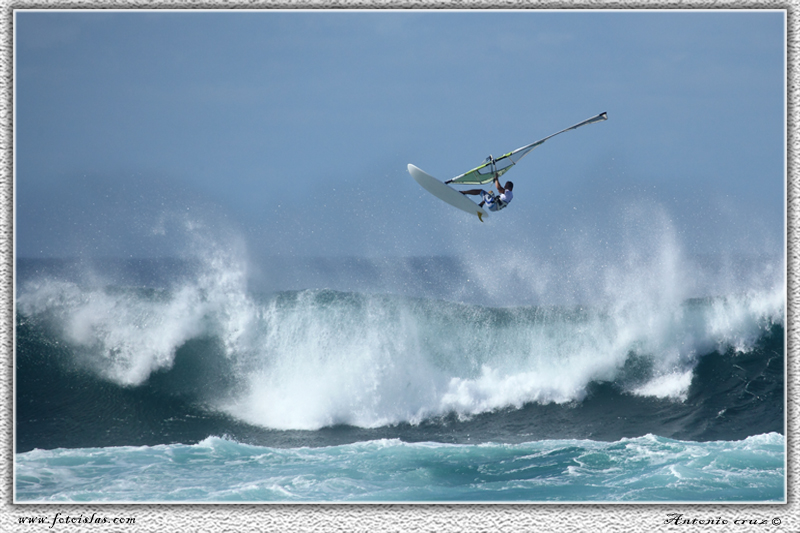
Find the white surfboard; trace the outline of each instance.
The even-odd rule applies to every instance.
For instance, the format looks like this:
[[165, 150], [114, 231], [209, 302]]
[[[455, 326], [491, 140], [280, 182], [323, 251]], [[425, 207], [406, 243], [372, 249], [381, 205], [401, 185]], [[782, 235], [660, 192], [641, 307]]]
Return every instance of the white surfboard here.
[[460, 192], [454, 189], [428, 174], [412, 164], [409, 164], [407, 169], [416, 182], [433, 195], [451, 205], [468, 213], [476, 215], [482, 221], [488, 217], [488, 212]]

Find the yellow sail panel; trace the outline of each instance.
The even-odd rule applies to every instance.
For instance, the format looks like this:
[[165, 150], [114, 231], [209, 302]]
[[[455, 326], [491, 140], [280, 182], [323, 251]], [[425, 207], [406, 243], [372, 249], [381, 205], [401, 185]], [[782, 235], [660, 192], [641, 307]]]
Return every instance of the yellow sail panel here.
[[446, 182], [447, 183], [455, 183], [467, 185], [476, 184], [485, 184], [493, 181], [495, 173], [499, 177], [512, 168], [514, 164], [530, 151], [538, 145], [529, 145], [495, 159], [490, 156], [479, 166]]

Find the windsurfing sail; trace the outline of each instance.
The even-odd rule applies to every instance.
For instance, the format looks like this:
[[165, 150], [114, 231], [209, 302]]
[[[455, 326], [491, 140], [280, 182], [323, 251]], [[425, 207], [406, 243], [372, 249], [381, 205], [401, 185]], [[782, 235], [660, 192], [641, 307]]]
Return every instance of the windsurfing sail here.
[[562, 133], [579, 128], [583, 126], [607, 120], [607, 113], [603, 112], [598, 115], [581, 122], [528, 145], [521, 147], [496, 159], [490, 156], [479, 166], [467, 172], [444, 182], [447, 184], [454, 183], [468, 185], [476, 185], [488, 183], [493, 181], [495, 173], [499, 177], [509, 170], [520, 160], [531, 151], [549, 139]]

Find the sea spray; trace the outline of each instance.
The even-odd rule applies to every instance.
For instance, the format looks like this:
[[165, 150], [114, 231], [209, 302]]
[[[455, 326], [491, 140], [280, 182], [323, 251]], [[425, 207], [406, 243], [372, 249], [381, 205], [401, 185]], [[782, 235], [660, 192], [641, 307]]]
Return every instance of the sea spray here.
[[[265, 343], [263, 372], [251, 384], [251, 395], [231, 413], [270, 427], [314, 428], [339, 423], [370, 427], [401, 422], [412, 422], [453, 411], [469, 415], [509, 406], [520, 407], [527, 402], [560, 403], [583, 399], [590, 381], [614, 381], [631, 353], [657, 360], [647, 380], [657, 380], [659, 387], [635, 387], [635, 393], [684, 398], [697, 352], [725, 341], [725, 337], [702, 335], [705, 314], [698, 318], [689, 313], [667, 310], [674, 336], [649, 339], [647, 326], [653, 318], [644, 316], [642, 328], [615, 329], [615, 321], [602, 313], [523, 308], [498, 310], [417, 300], [395, 300], [381, 297], [306, 291], [272, 309], [273, 337]], [[751, 327], [761, 329], [764, 318], [754, 315]], [[701, 328], [695, 338], [683, 335], [684, 329]], [[292, 412], [289, 422], [274, 419]], [[391, 404], [383, 404], [384, 398], [392, 398]], [[677, 373], [678, 379], [664, 379]]]
[[[321, 289], [260, 293], [250, 288], [248, 252], [241, 239], [223, 227], [211, 227], [182, 214], [169, 220], [185, 237], [185, 255], [196, 260], [195, 269], [158, 288], [120, 286], [95, 275], [91, 284], [44, 276], [30, 278], [18, 287], [17, 308], [20, 318], [48, 331], [55, 341], [70, 348], [60, 356], [117, 384], [137, 387], [171, 368], [179, 352], [191, 357], [190, 343], [198, 342], [212, 350], [217, 346], [232, 387], [220, 398], [206, 399], [205, 406], [259, 427], [309, 430], [340, 425], [373, 428], [405, 423], [415, 424], [451, 414], [464, 417], [532, 404], [566, 404], [584, 401], [594, 383], [611, 383], [624, 393], [685, 401], [700, 357], [713, 352], [747, 352], [785, 318], [783, 284], [775, 281], [760, 288], [694, 298], [699, 287], [688, 282], [698, 266], [687, 259], [665, 212], [653, 209], [650, 226], [642, 226], [643, 211], [630, 212], [621, 258], [571, 262], [572, 268], [558, 268], [539, 258], [535, 272], [526, 272], [528, 251], [514, 250], [505, 255], [464, 254], [459, 261], [465, 272], [457, 272], [493, 298], [512, 294], [515, 283], [546, 291], [538, 299], [559, 301], [557, 286], [539, 281], [550, 271], [572, 278], [568, 294], [584, 296], [570, 303], [498, 306], [376, 292], [358, 292]], [[403, 279], [417, 279], [437, 262], [404, 263]], [[592, 275], [582, 264], [603, 265]], [[169, 225], [159, 219], [158, 233]]]
[[[499, 309], [422, 299], [309, 290], [256, 298], [229, 287], [188, 285], [168, 291], [82, 289], [74, 284], [51, 282], [26, 286], [19, 299], [19, 312], [32, 322], [45, 321], [61, 340], [74, 348], [74, 357], [117, 384], [142, 385], [154, 371], [171, 367], [176, 351], [193, 338], [220, 338], [228, 364], [239, 385], [218, 408], [249, 423], [281, 429], [311, 429], [340, 424], [374, 427], [405, 422], [415, 423], [451, 412], [470, 415], [528, 403], [562, 403], [583, 400], [591, 383], [608, 381], [636, 394], [684, 399], [699, 357], [712, 351], [748, 351], [774, 324], [783, 325], [782, 302], [778, 296], [757, 294], [682, 303], [672, 308], [648, 308], [649, 314], [626, 314], [626, 321], [606, 310], [528, 307]], [[632, 361], [640, 361], [638, 375], [626, 370]]]
[[75, 363], [89, 367], [109, 380], [126, 385], [139, 385], [148, 379], [152, 372], [171, 366], [177, 349], [188, 341], [199, 337], [210, 336], [221, 338], [229, 356], [239, 351], [243, 336], [253, 327], [247, 323], [255, 314], [247, 289], [247, 268], [242, 243], [236, 238], [223, 240], [206, 236], [207, 226], [180, 215], [176, 221], [190, 237], [186, 245], [196, 264], [191, 276], [180, 276], [169, 283], [169, 288], [119, 287], [106, 280], [104, 275], [90, 265], [81, 268], [81, 279], [91, 283], [81, 283], [45, 276], [31, 279], [19, 286], [16, 303], [18, 312], [45, 324], [64, 342], [75, 349]]
[[425, 359], [419, 345], [418, 320], [400, 301], [387, 298], [323, 291], [302, 291], [297, 293], [280, 295], [268, 302], [260, 314], [262, 336], [258, 351], [254, 351], [246, 365], [250, 369], [248, 392], [232, 404], [226, 405], [225, 410], [250, 422], [270, 427], [311, 429], [343, 423], [372, 427], [404, 420], [419, 421], [435, 398], [442, 377], [434, 362]]

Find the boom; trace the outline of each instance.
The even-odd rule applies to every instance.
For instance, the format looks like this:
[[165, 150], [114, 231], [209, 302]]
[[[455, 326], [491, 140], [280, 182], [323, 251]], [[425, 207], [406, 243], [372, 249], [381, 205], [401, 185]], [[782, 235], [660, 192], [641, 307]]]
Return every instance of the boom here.
[[499, 177], [509, 170], [520, 160], [532, 150], [551, 138], [562, 133], [579, 128], [586, 125], [607, 120], [607, 113], [603, 112], [598, 115], [583, 121], [575, 125], [555, 133], [535, 142], [519, 148], [500, 157], [495, 159], [490, 156], [479, 166], [454, 178], [446, 181], [445, 183], [455, 183], [467, 185], [488, 183], [493, 181], [495, 172]]

